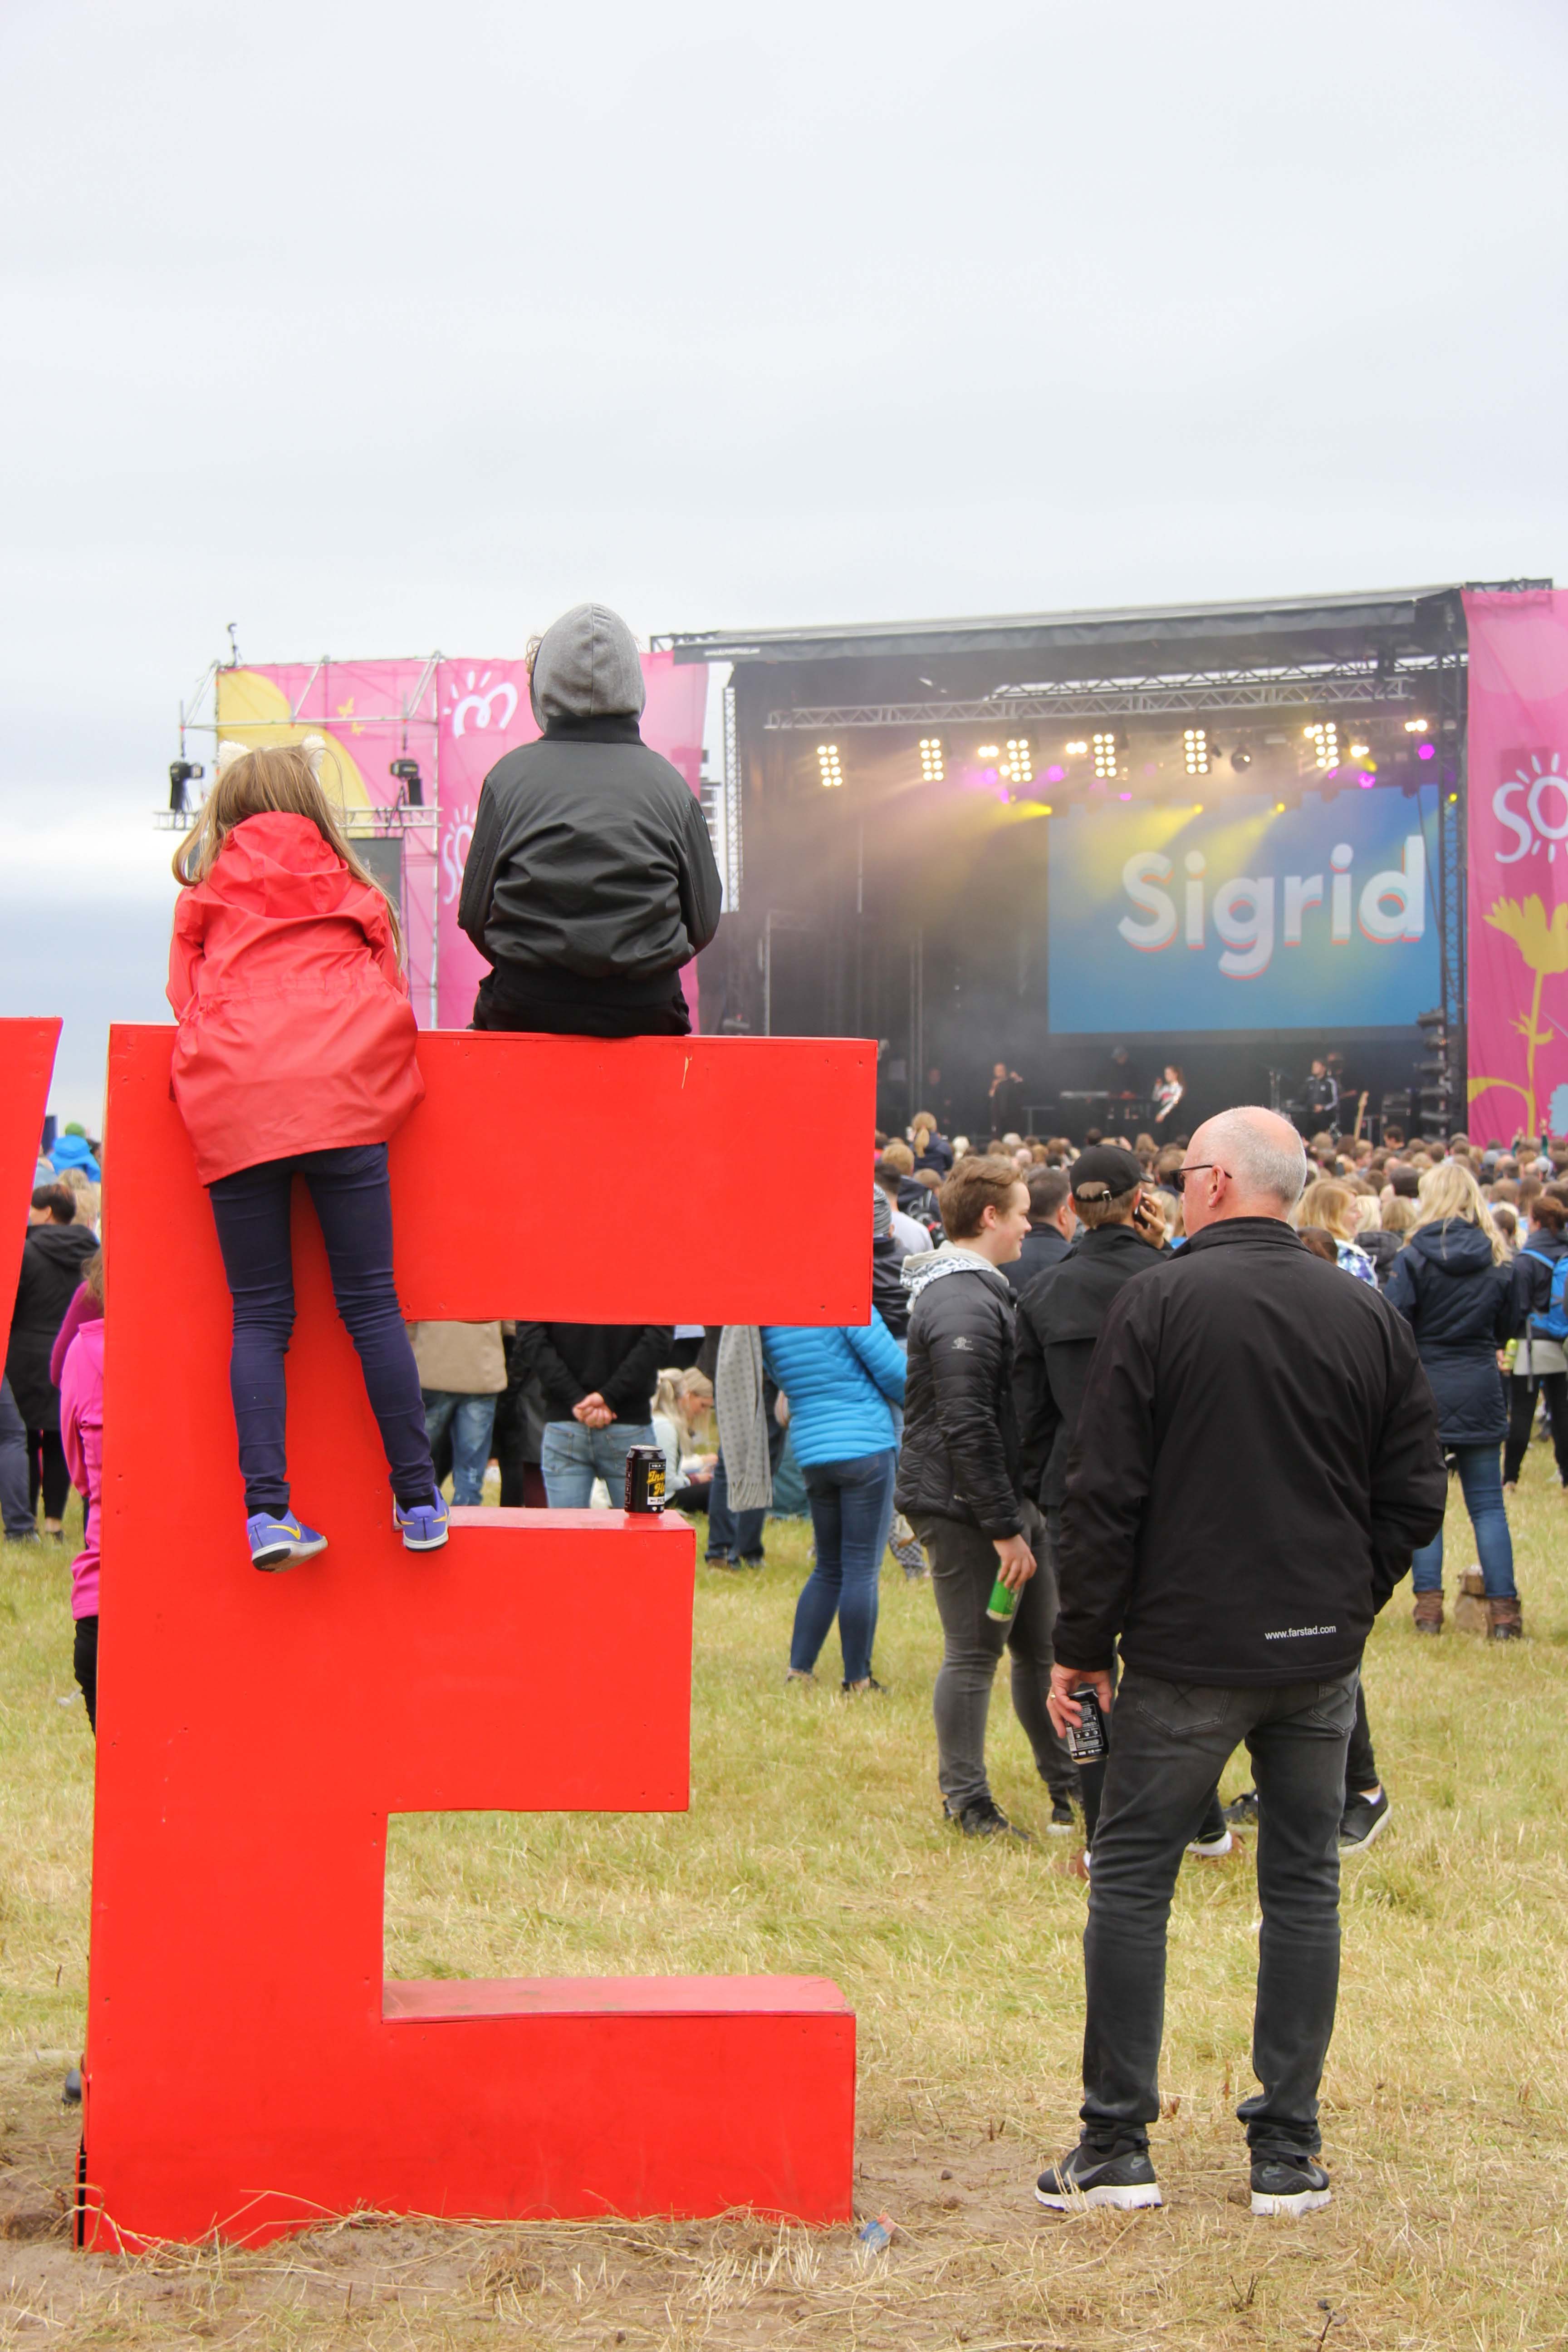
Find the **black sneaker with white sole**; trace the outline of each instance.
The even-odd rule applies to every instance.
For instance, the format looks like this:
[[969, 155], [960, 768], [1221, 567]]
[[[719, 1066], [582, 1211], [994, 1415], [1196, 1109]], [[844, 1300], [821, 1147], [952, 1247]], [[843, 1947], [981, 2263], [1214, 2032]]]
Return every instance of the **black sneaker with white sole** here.
[[1340, 1829], [1339, 1843], [1342, 1855], [1363, 1851], [1375, 1840], [1391, 1816], [1391, 1806], [1385, 1790], [1380, 1789], [1375, 1797], [1363, 1792], [1352, 1792], [1348, 1794]]
[[1163, 2197], [1146, 2148], [1133, 2147], [1108, 2154], [1086, 2140], [1037, 2177], [1036, 2191], [1037, 2201], [1052, 2210], [1069, 2211], [1079, 2206], [1135, 2210], [1162, 2206]]
[[1247, 1790], [1223, 1808], [1224, 1818], [1233, 1831], [1255, 1831], [1258, 1827], [1260, 1807], [1256, 1789]]
[[1050, 1822], [1048, 1825], [1051, 1834], [1076, 1834], [1077, 1822], [1071, 1802], [1060, 1797], [1052, 1800]]
[[1254, 2158], [1251, 2167], [1251, 2210], [1254, 2216], [1299, 2216], [1324, 2208], [1331, 2202], [1331, 2180], [1324, 2168], [1304, 2156], [1297, 2158], [1269, 2157]]

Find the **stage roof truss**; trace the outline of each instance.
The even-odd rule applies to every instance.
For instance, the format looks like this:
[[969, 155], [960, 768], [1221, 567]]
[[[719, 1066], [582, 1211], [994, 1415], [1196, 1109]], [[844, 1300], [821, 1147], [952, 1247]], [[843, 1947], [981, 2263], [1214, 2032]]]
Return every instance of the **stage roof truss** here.
[[1068, 681], [1003, 687], [978, 699], [802, 707], [768, 711], [763, 725], [770, 731], [819, 731], [829, 729], [947, 726], [1045, 719], [1176, 715], [1222, 710], [1326, 709], [1370, 705], [1406, 706], [1435, 692], [1436, 661], [1415, 656], [1391, 668], [1373, 663], [1340, 666], [1280, 666], [1248, 671], [1209, 671], [1134, 678]]

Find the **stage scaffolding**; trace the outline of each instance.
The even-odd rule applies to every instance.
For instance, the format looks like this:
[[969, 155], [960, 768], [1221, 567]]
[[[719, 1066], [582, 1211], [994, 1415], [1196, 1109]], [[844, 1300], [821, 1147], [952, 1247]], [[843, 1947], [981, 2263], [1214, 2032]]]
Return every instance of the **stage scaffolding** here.
[[[428, 1025], [438, 1025], [440, 863], [437, 853], [440, 817], [438, 676], [445, 656], [437, 651], [424, 659], [415, 688], [394, 711], [355, 711], [358, 727], [397, 729], [405, 754], [418, 762], [422, 799], [411, 801], [408, 782], [400, 779], [395, 797], [382, 804], [339, 803], [344, 829], [357, 842], [414, 843], [428, 869], [429, 920]], [[200, 794], [192, 805], [185, 783], [211, 784], [218, 741], [276, 733], [279, 721], [275, 718], [238, 719], [218, 715], [222, 678], [247, 670], [245, 662], [214, 660], [179, 709], [179, 761], [172, 765], [170, 805], [154, 813], [154, 824], [170, 832], [189, 832], [200, 815]], [[303, 715], [314, 697], [329, 709], [332, 658], [322, 656], [289, 703], [289, 724], [305, 730], [333, 723]], [[187, 743], [191, 737], [212, 740], [212, 757], [192, 762]], [[412, 892], [413, 877], [405, 863], [401, 867], [405, 904]], [[179, 780], [180, 770], [198, 771]]]

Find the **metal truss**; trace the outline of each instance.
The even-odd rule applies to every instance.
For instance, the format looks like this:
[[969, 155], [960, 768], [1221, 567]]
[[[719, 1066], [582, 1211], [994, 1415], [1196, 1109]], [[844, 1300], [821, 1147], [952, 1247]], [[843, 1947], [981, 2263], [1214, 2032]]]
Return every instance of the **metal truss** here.
[[1467, 1120], [1468, 852], [1468, 657], [1457, 647], [1438, 657], [1438, 794], [1442, 989], [1448, 1094], [1454, 1115]]
[[724, 769], [723, 786], [724, 849], [723, 892], [725, 911], [735, 912], [740, 907], [743, 869], [742, 826], [742, 791], [736, 689], [732, 676], [723, 691]]
[[798, 708], [768, 712], [763, 727], [777, 731], [1005, 723], [1025, 719], [1085, 719], [1093, 718], [1197, 714], [1224, 710], [1325, 709], [1377, 704], [1405, 707], [1433, 692], [1438, 659], [1416, 659], [1381, 668], [1377, 665], [1293, 666], [1246, 671], [1200, 672], [1146, 677], [1007, 686], [981, 699]]

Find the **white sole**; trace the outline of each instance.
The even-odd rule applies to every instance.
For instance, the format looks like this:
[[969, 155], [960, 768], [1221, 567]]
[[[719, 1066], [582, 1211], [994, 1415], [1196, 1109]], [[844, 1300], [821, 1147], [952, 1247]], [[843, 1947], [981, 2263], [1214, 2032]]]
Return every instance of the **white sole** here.
[[1392, 1806], [1378, 1816], [1364, 1838], [1341, 1845], [1339, 1849], [1342, 1858], [1346, 1858], [1364, 1852], [1378, 1837], [1392, 1817]]
[[1225, 1858], [1234, 1850], [1235, 1839], [1228, 1832], [1224, 1843], [1203, 1843], [1195, 1842], [1189, 1843], [1186, 1852], [1199, 1858], [1212, 1860]]
[[404, 1535], [404, 1549], [411, 1552], [426, 1552], [445, 1547], [448, 1539], [448, 1531], [443, 1530], [439, 1537], [427, 1540], [411, 1540]]
[[1305, 2190], [1288, 2196], [1273, 2196], [1251, 2192], [1251, 2212], [1256, 2217], [1298, 2217], [1327, 2207], [1332, 2200], [1331, 2189]]
[[1047, 2194], [1036, 2188], [1036, 2200], [1047, 2210], [1068, 2212], [1079, 2208], [1106, 2207], [1130, 2210], [1155, 2208], [1163, 2205], [1163, 2197], [1158, 2184], [1131, 2186], [1101, 2185], [1083, 2191]]

